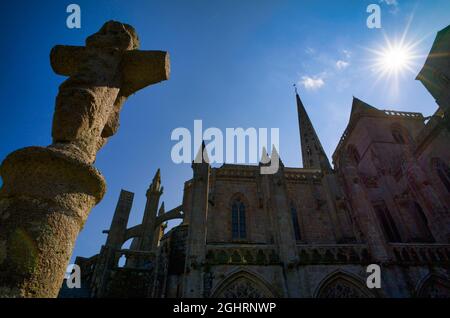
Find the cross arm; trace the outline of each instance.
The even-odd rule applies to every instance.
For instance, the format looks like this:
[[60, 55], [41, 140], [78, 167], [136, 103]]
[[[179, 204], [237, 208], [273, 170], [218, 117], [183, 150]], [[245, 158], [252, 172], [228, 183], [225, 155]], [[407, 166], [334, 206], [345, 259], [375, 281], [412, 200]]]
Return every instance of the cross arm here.
[[168, 52], [160, 51], [142, 51], [134, 50], [132, 51], [127, 51], [124, 55], [122, 61], [122, 80], [121, 95], [126, 96], [126, 97], [147, 86], [169, 79], [170, 73], [170, 60]]
[[[170, 73], [170, 62], [169, 53], [162, 51], [146, 51], [132, 50], [124, 52], [121, 63], [122, 67], [121, 69], [122, 75], [121, 95], [127, 97], [139, 90], [156, 83], [169, 79]], [[71, 46], [57, 45], [51, 50], [50, 57], [51, 66], [55, 73], [64, 76], [70, 76], [74, 75], [85, 56], [88, 48], [80, 46]]]
[[52, 68], [56, 74], [66, 76], [70, 76], [76, 73], [76, 71], [86, 51], [86, 47], [76, 46], [72, 46], [56, 45], [51, 51], [50, 56], [50, 60]]

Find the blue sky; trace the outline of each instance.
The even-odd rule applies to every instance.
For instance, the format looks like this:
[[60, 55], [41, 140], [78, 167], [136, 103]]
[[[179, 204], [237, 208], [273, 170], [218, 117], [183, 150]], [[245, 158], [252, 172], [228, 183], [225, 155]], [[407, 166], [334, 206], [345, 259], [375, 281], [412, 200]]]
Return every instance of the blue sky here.
[[[170, 140], [172, 130], [178, 127], [193, 129], [194, 119], [202, 119], [204, 127], [233, 128], [237, 127], [280, 128], [280, 147], [281, 157], [286, 166], [300, 167], [301, 160], [295, 101], [292, 84], [297, 83], [304, 103], [327, 153], [330, 157], [347, 123], [353, 95], [381, 109], [417, 111], [429, 116], [437, 109], [433, 99], [415, 78], [430, 48], [436, 32], [450, 24], [450, 0], [349, 0], [343, 1], [209, 0], [120, 1], [116, 0], [30, 1], [18, 0], [0, 4], [0, 19], [2, 38], [0, 86], [3, 103], [0, 107], [0, 160], [12, 151], [25, 146], [50, 144], [51, 123], [58, 86], [65, 79], [52, 73], [49, 63], [49, 50], [56, 44], [82, 45], [86, 36], [96, 32], [105, 21], [112, 19], [134, 25], [140, 37], [142, 49], [166, 50], [170, 52], [172, 73], [169, 81], [142, 90], [128, 100], [121, 114], [121, 126], [119, 131], [98, 154], [96, 166], [106, 177], [108, 188], [105, 198], [92, 212], [77, 242], [74, 255], [91, 256], [98, 251], [105, 238], [101, 231], [109, 227], [120, 190], [125, 189], [136, 193], [129, 226], [140, 223], [145, 202], [145, 192], [157, 168], [161, 168], [165, 192], [162, 198], [169, 209], [179, 205], [182, 199], [183, 183], [191, 177], [192, 172], [189, 164], [176, 165], [171, 161], [170, 152], [175, 142]], [[379, 82], [371, 67], [374, 54], [366, 48], [382, 48], [385, 44], [384, 36], [394, 39], [402, 35], [411, 18], [411, 22], [406, 41], [419, 42], [415, 49], [418, 56], [410, 72], [403, 72], [396, 90], [393, 79], [382, 78]], [[80, 4], [82, 12], [82, 28], [74, 31], [66, 27], [66, 7], [71, 3]], [[382, 8], [382, 29], [368, 29], [366, 7], [377, 2]]]

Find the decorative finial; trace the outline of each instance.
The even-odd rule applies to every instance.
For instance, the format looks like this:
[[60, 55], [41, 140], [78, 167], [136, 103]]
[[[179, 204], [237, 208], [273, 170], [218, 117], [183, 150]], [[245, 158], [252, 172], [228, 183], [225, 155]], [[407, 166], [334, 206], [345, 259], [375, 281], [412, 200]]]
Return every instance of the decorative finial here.
[[203, 139], [201, 147], [198, 152], [195, 158], [193, 163], [209, 163], [209, 158], [206, 149], [206, 145], [204, 140]]
[[260, 162], [263, 164], [267, 164], [270, 163], [270, 158], [267, 151], [266, 147], [263, 147], [262, 149], [262, 153]]
[[164, 201], [163, 201], [158, 212], [158, 216], [160, 216], [164, 214], [165, 214], [165, 205]]
[[158, 181], [160, 181], [161, 177], [161, 173], [160, 168], [158, 168], [156, 173], [155, 174], [154, 179], [153, 177], [153, 182]]
[[161, 186], [161, 172], [159, 168], [153, 178], [152, 183], [151, 183], [147, 192], [147, 194], [151, 193], [152, 192], [161, 192], [161, 194], [163, 189]]
[[295, 90], [296, 95], [298, 95], [297, 86], [296, 84], [293, 84], [293, 86]]

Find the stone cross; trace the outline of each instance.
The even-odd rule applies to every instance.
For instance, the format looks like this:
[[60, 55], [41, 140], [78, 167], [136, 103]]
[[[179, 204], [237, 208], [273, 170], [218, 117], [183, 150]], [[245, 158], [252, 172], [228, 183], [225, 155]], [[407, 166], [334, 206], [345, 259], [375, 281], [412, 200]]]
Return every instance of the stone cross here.
[[139, 42], [136, 32], [131, 26], [110, 20], [97, 33], [87, 38], [85, 47], [67, 46], [55, 46], [51, 53], [51, 64], [55, 72], [69, 77], [61, 86], [57, 97], [52, 131], [53, 143], [48, 147], [29, 147], [18, 150], [7, 156], [0, 166], [0, 175], [4, 181], [0, 191], [0, 297], [56, 297], [62, 285], [65, 273], [76, 239], [92, 208], [101, 201], [106, 190], [106, 184], [100, 172], [92, 166], [98, 151], [118, 129], [120, 110], [127, 97], [146, 86], [168, 79], [170, 67], [168, 53], [160, 51], [138, 51]]
[[58, 74], [70, 77], [60, 87], [56, 102], [52, 133], [53, 141], [52, 147], [66, 151], [75, 155], [86, 162], [91, 163], [95, 160], [96, 153], [105, 143], [107, 138], [115, 134], [119, 125], [119, 114], [123, 104], [130, 95], [147, 86], [168, 79], [170, 70], [168, 53], [160, 51], [138, 51], [139, 41], [136, 32], [131, 26], [110, 20], [95, 34], [87, 38], [85, 46], [56, 46], [52, 49], [50, 58], [53, 70]]

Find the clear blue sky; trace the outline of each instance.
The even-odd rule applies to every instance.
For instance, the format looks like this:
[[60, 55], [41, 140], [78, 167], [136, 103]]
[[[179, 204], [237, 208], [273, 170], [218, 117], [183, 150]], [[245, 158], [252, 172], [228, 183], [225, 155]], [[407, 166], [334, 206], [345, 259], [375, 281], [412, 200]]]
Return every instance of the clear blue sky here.
[[[205, 127], [231, 128], [240, 127], [280, 128], [281, 156], [286, 166], [299, 167], [301, 162], [296, 109], [292, 83], [298, 83], [301, 96], [327, 153], [330, 157], [347, 123], [353, 95], [379, 108], [416, 111], [429, 115], [437, 109], [433, 99], [415, 78], [430, 48], [436, 32], [450, 24], [450, 1], [446, 0], [355, 0], [329, 1], [235, 0], [123, 1], [111, 0], [81, 1], [31, 1], [17, 0], [0, 3], [2, 38], [0, 85], [2, 104], [0, 108], [0, 160], [12, 151], [25, 146], [50, 144], [51, 123], [58, 86], [65, 78], [53, 74], [49, 64], [49, 50], [56, 44], [81, 45], [87, 36], [97, 31], [105, 21], [112, 19], [132, 24], [141, 36], [141, 48], [170, 51], [172, 74], [170, 81], [150, 87], [131, 97], [121, 112], [121, 129], [98, 154], [96, 165], [106, 177], [108, 188], [105, 198], [92, 212], [77, 242], [74, 255], [91, 256], [98, 251], [105, 238], [101, 231], [109, 227], [120, 189], [136, 192], [130, 226], [141, 221], [145, 200], [145, 192], [157, 168], [161, 168], [165, 192], [162, 198], [169, 209], [179, 205], [182, 199], [183, 182], [192, 176], [190, 165], [174, 165], [169, 155], [174, 143], [170, 139], [172, 129], [179, 127], [193, 128], [194, 119], [202, 119]], [[380, 48], [384, 46], [384, 34], [391, 38], [400, 37], [412, 16], [412, 21], [406, 41], [421, 40], [415, 49], [421, 57], [416, 59], [411, 72], [404, 72], [395, 90], [393, 80], [385, 79], [376, 82], [377, 77], [369, 67], [374, 54], [366, 48]], [[72, 31], [66, 27], [66, 6], [71, 3], [80, 4], [82, 11], [82, 29]], [[366, 8], [369, 3], [378, 3], [382, 9], [382, 29], [368, 29]]]

